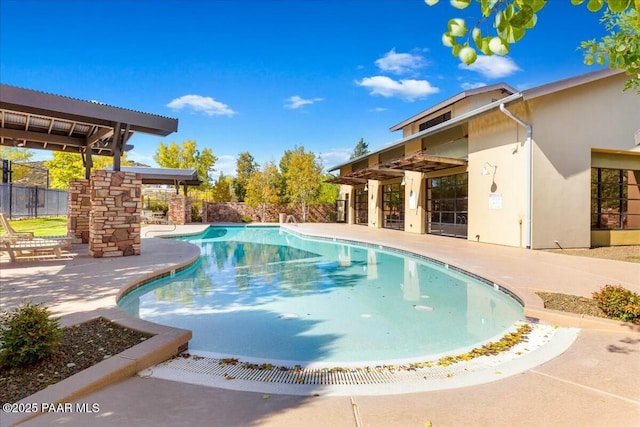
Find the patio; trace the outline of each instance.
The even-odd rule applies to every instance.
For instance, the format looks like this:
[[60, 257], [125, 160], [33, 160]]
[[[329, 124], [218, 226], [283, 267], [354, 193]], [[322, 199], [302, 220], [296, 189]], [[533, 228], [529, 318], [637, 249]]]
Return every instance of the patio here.
[[[558, 254], [503, 247], [435, 236], [413, 235], [390, 230], [374, 230], [366, 227], [330, 224], [286, 224], [289, 229], [299, 233], [359, 241], [401, 248], [458, 266], [509, 288], [525, 302], [526, 314], [551, 324], [584, 328], [573, 346], [558, 358], [523, 373], [486, 384], [457, 389], [386, 396], [360, 396], [336, 397], [279, 395], [225, 390], [150, 378], [129, 377], [71, 401], [100, 405], [98, 413], [47, 413], [28, 421], [25, 425], [61, 424], [86, 425], [306, 425], [358, 426], [363, 425], [465, 425], [632, 425], [640, 415], [640, 336], [638, 329], [609, 320], [591, 319], [545, 310], [534, 290], [542, 290], [588, 296], [605, 284], [616, 283], [640, 293], [640, 264], [565, 256]], [[0, 309], [5, 310], [16, 306], [26, 297], [35, 302], [43, 302], [57, 315], [65, 315], [64, 324], [77, 323], [104, 312], [118, 313], [114, 300], [122, 288], [189, 263], [198, 256], [198, 250], [187, 243], [144, 238], [141, 256], [96, 259], [88, 256], [86, 246], [75, 245], [72, 254], [59, 260], [18, 262], [11, 264], [3, 258], [1, 262]], [[155, 235], [173, 227], [157, 225], [145, 228], [142, 234]], [[206, 225], [177, 226], [177, 232], [196, 233]], [[14, 415], [0, 413], [2, 425], [10, 425], [18, 420]]]

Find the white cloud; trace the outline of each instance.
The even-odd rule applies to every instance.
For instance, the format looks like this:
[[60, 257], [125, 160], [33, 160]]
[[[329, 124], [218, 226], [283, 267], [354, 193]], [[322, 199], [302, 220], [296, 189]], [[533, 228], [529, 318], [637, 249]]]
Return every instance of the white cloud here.
[[375, 61], [376, 66], [382, 71], [397, 74], [403, 74], [412, 73], [426, 65], [426, 61], [423, 56], [407, 53], [396, 53], [395, 49], [392, 49], [383, 56]]
[[339, 149], [333, 149], [329, 151], [320, 153], [319, 156], [321, 159], [325, 168], [328, 168], [340, 164], [344, 163], [348, 161], [353, 150], [345, 148], [341, 148]]
[[217, 180], [221, 172], [226, 176], [236, 176], [236, 157], [232, 155], [219, 155], [214, 167], [215, 171], [211, 172], [211, 176], [216, 180]]
[[439, 88], [433, 87], [427, 80], [422, 80], [404, 79], [397, 81], [385, 76], [374, 76], [365, 78], [360, 81], [356, 81], [357, 85], [367, 88], [371, 95], [380, 95], [384, 97], [398, 97], [406, 100], [411, 101], [439, 92]]
[[369, 110], [372, 112], [382, 112], [387, 111], [387, 108], [380, 107], [376, 107], [376, 108]]
[[175, 110], [180, 110], [184, 108], [190, 109], [196, 112], [202, 112], [209, 116], [223, 115], [230, 116], [236, 114], [229, 106], [210, 97], [205, 97], [198, 95], [185, 95], [171, 101], [167, 106]]
[[464, 82], [460, 85], [462, 89], [467, 90], [474, 89], [486, 86], [487, 84], [483, 82], [478, 82], [474, 83], [470, 82]]
[[285, 108], [293, 109], [297, 109], [305, 105], [308, 105], [325, 100], [322, 98], [304, 99], [299, 96], [295, 95], [290, 97], [286, 101]]
[[474, 63], [468, 66], [464, 64], [459, 64], [459, 68], [477, 72], [481, 74], [486, 78], [491, 79], [495, 79], [505, 77], [521, 70], [515, 62], [511, 58], [494, 55], [492, 56], [486, 56], [480, 55]]

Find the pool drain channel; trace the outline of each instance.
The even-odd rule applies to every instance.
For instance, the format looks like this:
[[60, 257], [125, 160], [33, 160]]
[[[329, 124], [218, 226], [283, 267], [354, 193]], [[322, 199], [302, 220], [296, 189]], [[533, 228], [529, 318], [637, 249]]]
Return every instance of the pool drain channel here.
[[[517, 344], [508, 351], [494, 355], [482, 356], [465, 361], [444, 366], [438, 364], [436, 360], [427, 362], [418, 367], [410, 364], [382, 364], [374, 366], [352, 367], [304, 367], [298, 366], [290, 368], [276, 366], [268, 363], [258, 364], [248, 364], [236, 359], [207, 357], [194, 354], [181, 355], [139, 373], [143, 377], [151, 377], [231, 389], [246, 389], [247, 384], [258, 384], [258, 389], [263, 390], [270, 385], [275, 387], [282, 386], [294, 387], [299, 386], [349, 386], [353, 387], [395, 385], [399, 387], [410, 384], [451, 382], [452, 378], [458, 379], [477, 374], [497, 378], [501, 376], [502, 365], [509, 362], [516, 361], [548, 344], [557, 333], [555, 328], [540, 324], [534, 326], [527, 340]], [[245, 384], [241, 388], [238, 383]]]

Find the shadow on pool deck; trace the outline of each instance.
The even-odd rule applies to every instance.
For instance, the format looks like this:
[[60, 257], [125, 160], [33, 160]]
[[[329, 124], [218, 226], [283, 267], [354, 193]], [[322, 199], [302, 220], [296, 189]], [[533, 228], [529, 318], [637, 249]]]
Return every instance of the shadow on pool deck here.
[[[97, 403], [101, 409], [96, 413], [63, 412], [42, 414], [24, 425], [68, 424], [73, 425], [274, 425], [337, 426], [370, 425], [374, 426], [423, 425], [430, 421], [434, 426], [451, 425], [635, 425], [640, 416], [640, 336], [637, 329], [612, 321], [583, 318], [545, 310], [535, 291], [540, 290], [588, 296], [606, 283], [617, 283], [640, 293], [640, 264], [570, 257], [557, 254], [496, 246], [434, 236], [412, 235], [390, 230], [373, 230], [366, 227], [330, 224], [290, 224], [285, 227], [306, 234], [356, 240], [402, 248], [464, 268], [510, 289], [523, 299], [529, 314], [551, 323], [585, 327], [572, 347], [558, 358], [521, 374], [487, 384], [459, 389], [391, 396], [309, 397], [274, 395], [218, 389], [149, 378], [131, 377], [84, 396], [72, 398], [74, 403]], [[2, 259], [0, 266], [0, 310], [16, 307], [24, 299], [45, 303], [56, 314], [65, 315], [64, 324], [70, 324], [85, 320], [104, 309], [114, 309], [116, 297], [122, 288], [190, 263], [199, 255], [190, 244], [159, 239], [143, 239], [142, 255], [113, 259], [92, 259], [86, 253], [86, 246], [74, 246], [75, 255], [64, 260], [6, 262]], [[0, 412], [0, 425], [10, 425], [18, 419]], [[202, 225], [177, 227], [188, 232], [198, 232]]]

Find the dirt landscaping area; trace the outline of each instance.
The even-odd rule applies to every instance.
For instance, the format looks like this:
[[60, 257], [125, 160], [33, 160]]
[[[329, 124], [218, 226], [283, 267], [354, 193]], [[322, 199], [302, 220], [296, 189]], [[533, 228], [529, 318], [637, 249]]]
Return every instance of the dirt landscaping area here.
[[623, 261], [640, 263], [640, 245], [635, 245], [631, 246], [625, 246], [603, 247], [587, 249], [557, 249], [549, 250], [549, 252], [559, 253], [569, 255], [581, 256], [599, 258]]

